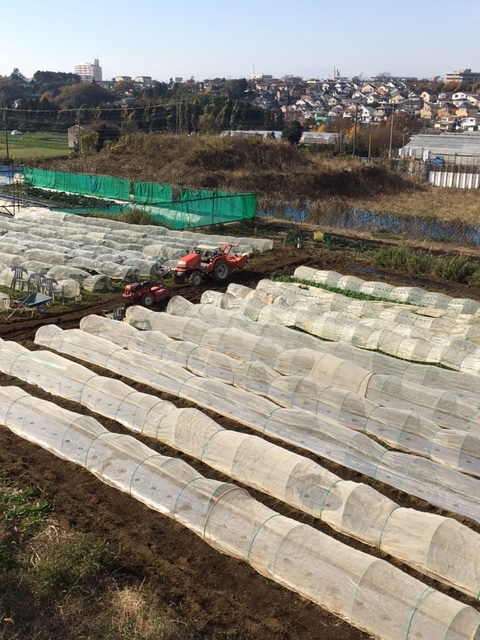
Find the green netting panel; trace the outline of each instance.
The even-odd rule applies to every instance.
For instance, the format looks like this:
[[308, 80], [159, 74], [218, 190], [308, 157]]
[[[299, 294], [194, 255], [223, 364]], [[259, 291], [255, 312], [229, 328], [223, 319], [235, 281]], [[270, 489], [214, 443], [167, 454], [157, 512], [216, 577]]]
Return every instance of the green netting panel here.
[[45, 171], [45, 170], [25, 168], [24, 175], [25, 183], [34, 186], [81, 194], [128, 201], [130, 194], [130, 182], [126, 179], [107, 176]]
[[24, 170], [24, 180], [25, 184], [46, 188], [55, 189], [55, 178], [56, 172], [36, 169], [25, 167]]
[[[180, 230], [189, 227], [198, 227], [253, 218], [256, 212], [256, 195], [252, 193], [230, 193], [222, 191], [198, 190], [181, 190], [179, 202], [173, 202], [173, 193], [171, 185], [161, 185], [151, 182], [130, 182], [126, 179], [95, 175], [47, 171], [38, 169], [24, 168], [25, 183], [34, 186], [85, 195], [90, 195], [113, 200], [129, 201], [131, 187], [135, 203], [147, 205], [147, 211], [159, 224]], [[109, 208], [106, 212], [100, 209], [95, 211], [111, 214], [117, 213]]]
[[221, 191], [199, 190], [192, 190], [186, 189], [181, 191], [180, 196], [182, 200], [178, 203], [172, 203], [171, 208], [182, 211], [186, 214], [199, 216], [197, 224], [188, 226], [202, 226], [212, 224], [224, 223], [238, 220], [254, 218], [256, 210], [256, 198], [255, 194], [251, 193], [240, 194]]
[[120, 178], [115, 178], [108, 176], [93, 176], [94, 180], [93, 182], [95, 191], [92, 195], [99, 195], [103, 197], [128, 201], [130, 196], [130, 181]]
[[187, 228], [203, 226], [211, 224], [209, 217], [190, 213], [187, 213], [173, 209], [173, 203], [169, 203], [169, 208], [158, 207], [158, 208], [147, 206], [147, 211], [154, 221], [162, 226], [165, 226], [171, 229], [180, 230]]
[[171, 203], [173, 199], [173, 193], [171, 185], [161, 185], [151, 182], [132, 182], [132, 190], [135, 202], [141, 203], [162, 204]]

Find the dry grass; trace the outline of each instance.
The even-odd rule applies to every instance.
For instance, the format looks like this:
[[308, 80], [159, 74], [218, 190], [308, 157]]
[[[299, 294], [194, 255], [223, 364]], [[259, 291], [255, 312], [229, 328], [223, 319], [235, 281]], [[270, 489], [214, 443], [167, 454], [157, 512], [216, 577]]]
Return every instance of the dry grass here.
[[16, 553], [12, 562], [0, 564], [0, 640], [50, 640], [54, 638], [110, 640], [190, 640], [192, 635], [187, 623], [174, 619], [171, 611], [154, 590], [130, 577], [122, 578], [117, 561], [104, 542], [91, 534], [63, 530], [52, 520], [40, 532], [16, 545]]
[[410, 183], [380, 165], [365, 165], [350, 158], [328, 158], [321, 154], [313, 154], [285, 142], [260, 139], [246, 139], [217, 136], [178, 136], [162, 134], [124, 136], [119, 142], [93, 155], [40, 163], [37, 164], [46, 168], [76, 172], [98, 173], [136, 180], [151, 181], [187, 187], [217, 189], [245, 192], [254, 191], [261, 198], [270, 199], [278, 203], [303, 203], [321, 198], [339, 195], [350, 196], [372, 196], [384, 192], [394, 193], [401, 189], [410, 189]]
[[126, 587], [113, 592], [110, 603], [110, 609], [112, 613], [111, 634], [121, 634], [121, 637], [130, 637], [145, 640], [186, 640], [189, 636], [183, 625], [167, 616], [165, 612], [159, 609], [158, 605], [152, 600], [151, 595], [145, 592], [142, 586]]
[[461, 220], [466, 223], [478, 225], [480, 218], [480, 196], [478, 190], [466, 189], [456, 189], [435, 187], [431, 185], [425, 185], [421, 189], [395, 194], [395, 197], [380, 194], [374, 198], [360, 198], [355, 201], [355, 206], [376, 211], [383, 211], [403, 215], [423, 217], [431, 217], [451, 221]]
[[348, 207], [355, 207], [404, 215], [464, 221], [476, 224], [480, 208], [477, 190], [437, 188], [423, 182], [415, 182], [389, 169], [389, 161], [367, 164], [350, 157], [336, 158], [296, 147], [282, 141], [266, 140], [259, 138], [236, 138], [217, 136], [194, 136], [163, 134], [133, 134], [93, 155], [38, 161], [35, 165], [54, 170], [110, 175], [135, 180], [170, 184], [176, 187], [218, 189], [237, 192], [253, 192], [257, 193], [259, 210], [279, 214], [289, 205], [301, 207], [307, 204], [323, 207], [336, 200]]

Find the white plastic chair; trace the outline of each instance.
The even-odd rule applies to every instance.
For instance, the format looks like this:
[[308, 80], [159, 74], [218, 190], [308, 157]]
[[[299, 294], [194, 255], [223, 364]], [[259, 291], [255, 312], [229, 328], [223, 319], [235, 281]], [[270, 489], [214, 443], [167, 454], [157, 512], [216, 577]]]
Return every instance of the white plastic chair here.
[[56, 279], [49, 277], [43, 276], [41, 282], [42, 292], [52, 298], [53, 303], [55, 302], [56, 298], [60, 298], [63, 302], [63, 287], [58, 283]]
[[25, 285], [28, 287], [29, 282], [27, 269], [21, 266], [12, 266], [11, 269], [13, 272], [13, 278], [11, 286], [11, 290], [13, 291], [17, 288], [17, 284], [21, 285], [19, 290], [23, 291]]

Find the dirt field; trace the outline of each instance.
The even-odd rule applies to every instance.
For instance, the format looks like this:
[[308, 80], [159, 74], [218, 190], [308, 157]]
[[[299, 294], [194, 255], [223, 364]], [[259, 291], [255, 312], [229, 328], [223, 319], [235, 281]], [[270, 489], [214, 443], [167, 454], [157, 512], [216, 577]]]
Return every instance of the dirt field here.
[[[54, 519], [64, 528], [95, 532], [109, 541], [118, 552], [125, 573], [147, 583], [172, 610], [175, 617], [195, 629], [195, 637], [211, 640], [241, 639], [278, 640], [361, 640], [368, 636], [295, 594], [260, 576], [246, 564], [222, 555], [208, 547], [202, 540], [178, 524], [138, 503], [133, 499], [103, 484], [86, 471], [74, 465], [60, 460], [43, 450], [18, 438], [5, 429], [0, 429], [0, 464], [17, 483], [41, 488], [52, 506]], [[230, 280], [251, 286], [280, 269], [289, 274], [300, 264], [330, 269], [368, 279], [378, 279], [362, 271], [367, 266], [352, 254], [310, 248], [299, 250], [281, 245], [268, 256], [256, 259], [252, 267], [232, 276]], [[121, 297], [117, 294], [106, 294], [95, 303], [73, 311], [60, 307], [42, 317], [28, 318], [14, 315], [10, 320], [0, 317], [0, 338], [19, 342], [34, 350], [33, 338], [37, 328], [46, 323], [54, 323], [64, 329], [77, 328], [82, 315], [100, 312]], [[341, 477], [371, 484], [403, 506], [438, 512], [426, 503], [324, 460], [318, 461]], [[345, 539], [316, 520], [249, 488], [250, 493], [270, 507], [328, 533], [341, 540]], [[418, 282], [418, 286], [459, 296], [480, 299], [480, 290], [431, 280]], [[153, 440], [142, 439], [147, 445], [164, 454], [181, 456], [206, 476], [223, 479], [221, 475]], [[52, 399], [49, 394], [4, 375], [0, 375], [0, 384], [21, 386], [35, 396]], [[172, 287], [172, 293], [178, 293], [195, 302], [199, 300], [202, 289], [186, 287]], [[392, 274], [384, 279], [394, 284], [413, 284], [409, 274]], [[56, 403], [74, 411], [89, 414], [83, 407], [55, 398]], [[124, 433], [120, 424], [104, 419], [99, 420], [108, 430]], [[217, 415], [211, 414], [220, 424], [239, 430], [243, 428]], [[476, 605], [472, 600], [451, 590], [452, 595], [470, 605]], [[155, 394], [155, 390], [124, 380], [144, 392]], [[449, 589], [431, 581], [438, 590], [449, 593]], [[170, 398], [179, 407], [189, 403]], [[405, 572], [415, 575], [413, 570], [399, 564]], [[361, 544], [348, 540], [349, 545], [363, 548]], [[381, 553], [369, 548], [369, 553], [383, 557]], [[478, 524], [464, 521], [478, 531]], [[417, 575], [425, 583], [429, 579]]]

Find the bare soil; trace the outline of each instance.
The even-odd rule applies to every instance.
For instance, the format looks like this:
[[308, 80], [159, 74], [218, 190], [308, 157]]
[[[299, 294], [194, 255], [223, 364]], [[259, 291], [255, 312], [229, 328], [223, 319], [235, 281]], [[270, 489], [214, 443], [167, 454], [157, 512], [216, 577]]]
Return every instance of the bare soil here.
[[[64, 461], [10, 433], [7, 429], [0, 429], [0, 465], [20, 486], [31, 485], [42, 490], [53, 509], [53, 516], [62, 528], [96, 533], [106, 539], [118, 555], [122, 573], [140, 582], [144, 581], [172, 611], [175, 618], [184, 622], [197, 638], [207, 639], [316, 640], [365, 640], [369, 636], [321, 609], [316, 605], [261, 576], [246, 564], [220, 554], [213, 550], [198, 537], [178, 524], [102, 483], [84, 469]], [[335, 252], [312, 246], [300, 250], [277, 243], [273, 253], [257, 258], [243, 271], [232, 275], [231, 281], [251, 286], [280, 269], [290, 275], [297, 265], [305, 264], [377, 280], [372, 274], [363, 275], [362, 270], [368, 266], [351, 251]], [[16, 314], [10, 320], [0, 317], [0, 338], [19, 342], [31, 350], [36, 348], [33, 342], [36, 329], [46, 323], [54, 323], [64, 329], [77, 328], [83, 315], [97, 313], [121, 299], [120, 294], [104, 294], [95, 302], [73, 310], [61, 305], [54, 307], [43, 316], [29, 318]], [[371, 484], [403, 506], [441, 513], [429, 504], [319, 458], [320, 463], [342, 477]], [[344, 540], [344, 538], [316, 520], [257, 492], [248, 491], [272, 508]], [[480, 300], [480, 289], [424, 278], [417, 286]], [[0, 385], [18, 385], [38, 397], [49, 399], [71, 410], [89, 414], [83, 407], [57, 398], [8, 376], [0, 374]], [[168, 455], [179, 455], [207, 476], [222, 479], [221, 475], [153, 440], [142, 439], [151, 448]], [[179, 294], [197, 303], [204, 287], [172, 286], [172, 294]], [[417, 574], [424, 582], [473, 606], [473, 600]], [[411, 284], [416, 281], [407, 274], [389, 273], [384, 279], [395, 284]], [[110, 431], [125, 432], [117, 422], [99, 418]], [[346, 543], [383, 558], [381, 553], [346, 538]], [[212, 414], [215, 419], [228, 428], [243, 430], [238, 424]], [[145, 392], [165, 397], [151, 389], [125, 380], [129, 384]], [[63, 638], [84, 638], [69, 631]], [[171, 398], [177, 406], [189, 406], [186, 402]], [[456, 517], [478, 531], [475, 523]], [[413, 570], [400, 565], [407, 572], [416, 575]]]

